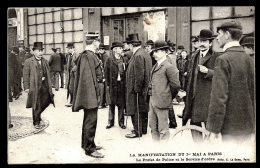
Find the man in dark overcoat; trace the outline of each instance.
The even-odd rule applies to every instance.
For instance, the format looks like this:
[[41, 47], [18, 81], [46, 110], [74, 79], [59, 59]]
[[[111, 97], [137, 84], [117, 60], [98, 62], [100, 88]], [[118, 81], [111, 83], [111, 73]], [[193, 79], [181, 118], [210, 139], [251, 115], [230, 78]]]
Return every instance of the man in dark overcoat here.
[[133, 54], [129, 47], [130, 42], [129, 44], [129, 40], [128, 36], [124, 42], [123, 40], [123, 53], [122, 54], [124, 58], [125, 56], [128, 60], [128, 62], [131, 58]]
[[53, 100], [54, 95], [52, 92], [50, 69], [48, 61], [42, 56], [43, 54], [43, 49], [42, 42], [35, 42], [33, 48], [33, 53], [34, 51], [33, 57], [29, 58], [30, 59], [25, 60], [23, 71], [23, 79], [25, 92], [28, 93], [27, 103], [26, 104], [26, 108], [32, 108], [33, 120], [33, 125], [34, 125], [36, 129], [40, 129], [41, 127], [45, 125], [41, 118], [41, 113], [50, 105], [48, 104], [53, 104], [55, 107], [54, 102], [54, 98]]
[[49, 60], [50, 72], [52, 79], [52, 86], [56, 88], [55, 89], [57, 92], [59, 89], [59, 75], [61, 71], [61, 59], [59, 54], [55, 52], [58, 50], [56, 48], [52, 48], [53, 53], [51, 55]]
[[94, 141], [96, 132], [98, 107], [100, 102], [100, 93], [98, 84], [97, 77], [102, 75], [99, 67], [100, 65], [96, 58], [95, 54], [100, 45], [100, 41], [98, 37], [99, 35], [88, 31], [86, 38], [86, 47], [85, 51], [80, 54], [77, 60], [74, 93], [72, 105], [72, 111], [77, 112], [82, 109], [84, 112], [84, 116], [82, 130], [82, 138], [81, 147], [85, 150], [85, 154], [93, 157], [102, 158], [105, 156], [97, 151], [102, 148], [96, 145]]
[[[141, 137], [142, 135], [147, 133], [149, 104], [146, 98], [152, 66], [152, 62], [151, 58], [147, 52], [141, 47], [141, 41], [139, 41], [138, 34], [130, 34], [129, 37], [130, 45], [133, 55], [129, 61], [126, 74], [126, 112], [128, 116], [131, 116], [132, 122], [134, 129], [131, 133], [126, 135], [127, 138], [132, 138]], [[138, 104], [137, 102], [138, 99]]]
[[61, 48], [57, 48], [57, 49], [56, 53], [60, 55], [61, 63], [61, 69], [60, 73], [61, 83], [61, 87], [59, 88], [64, 88], [64, 67], [66, 64], [66, 59], [65, 55], [61, 53]]
[[240, 22], [236, 20], [230, 20], [222, 23], [217, 29], [218, 34], [217, 38], [220, 48], [223, 48], [223, 54], [216, 59], [215, 70], [212, 82], [212, 88], [206, 129], [210, 132], [209, 140], [214, 142], [215, 138], [217, 138], [220, 132], [222, 136], [222, 142], [225, 144], [242, 146], [246, 148], [250, 146], [254, 148], [255, 138], [255, 125], [256, 121], [255, 106], [255, 78], [254, 61], [243, 49], [239, 44], [239, 40], [242, 35], [242, 27]]
[[69, 42], [71, 43], [68, 43], [66, 48], [68, 49], [68, 52], [66, 56], [66, 75], [66, 83], [65, 87], [67, 90], [67, 99], [68, 99], [70, 95], [70, 99], [69, 102], [64, 106], [70, 107], [72, 106], [73, 94], [74, 86], [74, 82], [76, 70], [77, 66], [76, 67], [76, 62], [78, 55], [79, 54], [75, 51], [75, 47], [73, 42]]
[[25, 60], [32, 57], [33, 56], [30, 51], [30, 49], [31, 48], [27, 47], [25, 48], [25, 52], [26, 52], [24, 56], [22, 65], [24, 66], [24, 64]]
[[[187, 78], [186, 99], [185, 109], [183, 113], [183, 125], [186, 125], [187, 121], [191, 119], [190, 125], [196, 125], [202, 127], [202, 121], [206, 125], [208, 115], [208, 111], [210, 98], [212, 79], [214, 73], [215, 61], [219, 54], [215, 52], [211, 49], [212, 44], [212, 40], [214, 39], [212, 31], [207, 29], [200, 30], [199, 41], [199, 50], [196, 51], [192, 57], [190, 62], [190, 66]], [[202, 134], [194, 130], [192, 134], [194, 142], [202, 142]]]
[[11, 51], [8, 56], [8, 96], [9, 102], [11, 102], [13, 101], [13, 97], [15, 97], [15, 98], [19, 95], [19, 91], [17, 87], [16, 86], [17, 72], [17, 68], [19, 63], [17, 59], [17, 56], [19, 52], [18, 47], [14, 46], [13, 46]]

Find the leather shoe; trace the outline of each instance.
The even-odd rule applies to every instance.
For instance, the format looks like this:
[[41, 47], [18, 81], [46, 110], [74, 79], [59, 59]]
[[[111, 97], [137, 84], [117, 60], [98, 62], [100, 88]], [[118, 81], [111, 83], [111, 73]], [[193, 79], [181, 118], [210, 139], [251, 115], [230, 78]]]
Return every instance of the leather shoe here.
[[71, 104], [67, 104], [64, 106], [70, 107], [73, 105]]
[[100, 150], [104, 147], [99, 146], [96, 146], [96, 150]]
[[172, 124], [170, 122], [169, 127], [170, 128], [171, 128], [175, 129], [177, 126], [178, 125]]
[[85, 154], [92, 157], [97, 158], [104, 158], [104, 155], [100, 153], [97, 151], [91, 152], [93, 153], [87, 153], [85, 150]]
[[13, 124], [9, 124], [9, 128], [12, 128], [13, 126]]
[[35, 129], [39, 129], [43, 126], [38, 125], [35, 125], [34, 127]]
[[115, 125], [109, 124], [106, 126], [106, 129], [108, 129], [114, 126]]
[[180, 118], [182, 118], [182, 115], [178, 114], [176, 115]]
[[123, 129], [126, 129], [126, 126], [125, 125], [121, 125], [119, 126]]
[[[128, 134], [124, 136], [127, 138], [138, 138], [138, 135], [136, 134], [130, 133], [132, 134]], [[140, 137], [142, 137], [141, 135]]]

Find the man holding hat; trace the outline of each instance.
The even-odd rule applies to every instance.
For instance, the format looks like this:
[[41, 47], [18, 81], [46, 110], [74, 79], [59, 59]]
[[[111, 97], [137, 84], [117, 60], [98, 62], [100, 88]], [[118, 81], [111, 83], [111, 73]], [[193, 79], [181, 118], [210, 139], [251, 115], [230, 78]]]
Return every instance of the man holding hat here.
[[79, 53], [75, 52], [75, 47], [73, 42], [69, 42], [71, 43], [68, 43], [66, 49], [67, 47], [68, 53], [66, 55], [66, 69], [65, 67], [66, 73], [66, 83], [65, 88], [67, 88], [67, 99], [68, 99], [70, 95], [70, 101], [64, 106], [70, 107], [72, 106], [73, 94], [74, 86], [74, 82], [77, 65], [76, 67], [76, 61]]
[[32, 47], [33, 53], [33, 57], [30, 58], [25, 60], [23, 71], [23, 75], [24, 89], [26, 93], [29, 93], [26, 105], [26, 108], [32, 108], [33, 118], [33, 124], [36, 129], [39, 129], [45, 125], [41, 118], [41, 113], [52, 103], [54, 107], [54, 98], [53, 100], [54, 95], [52, 92], [50, 69], [48, 61], [43, 57], [43, 46], [42, 42], [35, 42], [33, 48]]
[[59, 89], [59, 76], [61, 75], [59, 75], [61, 71], [61, 60], [60, 55], [56, 53], [57, 49], [56, 48], [52, 48], [52, 52], [53, 51], [51, 55], [49, 60], [50, 72], [52, 79], [52, 85], [55, 89], [57, 92]]
[[173, 108], [172, 103], [173, 98], [176, 96], [180, 88], [180, 85], [178, 75], [178, 71], [166, 58], [168, 46], [166, 42], [162, 40], [156, 40], [154, 46], [153, 53], [154, 57], [157, 62], [153, 67], [152, 72], [149, 83], [148, 96], [150, 96], [149, 107], [149, 126], [151, 129], [152, 139], [156, 142], [167, 142], [170, 135], [168, 123], [168, 116], [169, 110]]
[[151, 58], [147, 52], [141, 47], [141, 41], [139, 41], [138, 34], [129, 34], [129, 43], [130, 48], [133, 53], [133, 55], [129, 61], [126, 74], [126, 111], [128, 116], [131, 116], [132, 122], [134, 129], [131, 133], [126, 135], [127, 138], [135, 138], [143, 136], [141, 135], [147, 133], [148, 117], [149, 105], [147, 99], [146, 99], [149, 81], [151, 73], [152, 66], [152, 62]]
[[109, 104], [109, 110], [108, 125], [106, 126], [106, 130], [114, 126], [115, 111], [115, 107], [117, 106], [118, 112], [118, 125], [123, 129], [127, 128], [124, 124], [124, 119], [125, 103], [126, 103], [125, 99], [125, 95], [126, 75], [125, 77], [126, 71], [126, 66], [128, 59], [127, 57], [122, 57], [122, 43], [117, 41], [112, 43], [112, 48], [111, 46], [112, 54], [112, 55], [108, 57], [107, 61], [105, 65], [105, 74], [107, 89], [110, 101]]
[[81, 147], [85, 150], [85, 154], [97, 158], [102, 158], [105, 156], [98, 152], [102, 147], [96, 146], [95, 142], [95, 138], [97, 123], [97, 116], [98, 108], [100, 101], [100, 92], [98, 84], [98, 80], [102, 73], [99, 67], [100, 65], [96, 58], [95, 54], [100, 44], [99, 34], [93, 33], [88, 33], [86, 36], [86, 46], [85, 50], [79, 56], [77, 62], [76, 74], [75, 79], [75, 86], [73, 96], [72, 108], [72, 112], [78, 112], [79, 110], [83, 110], [84, 114], [82, 130], [82, 138]]
[[256, 146], [252, 146], [256, 140], [251, 137], [255, 136], [255, 96], [255, 86], [254, 61], [249, 55], [245, 53], [244, 49], [240, 46], [239, 41], [242, 35], [242, 27], [240, 22], [236, 20], [223, 22], [217, 29], [218, 36], [216, 37], [219, 47], [223, 49], [223, 54], [216, 59], [215, 72], [212, 81], [212, 87], [208, 118], [206, 128], [210, 133], [209, 136], [209, 140], [213, 143], [221, 132], [223, 144], [228, 144], [228, 148], [231, 145], [237, 145], [237, 147], [247, 147], [244, 149], [248, 150], [248, 147], [253, 147], [254, 151]]
[[[207, 124], [207, 121], [209, 105], [211, 89], [213, 74], [214, 74], [215, 60], [220, 55], [212, 50], [213, 33], [211, 30], [206, 29], [202, 29], [198, 37], [199, 43], [199, 50], [195, 51], [190, 61], [189, 65], [186, 89], [187, 93], [186, 96], [186, 100], [185, 109], [183, 113], [182, 124], [185, 125], [189, 119], [191, 119], [190, 124], [195, 125], [202, 127], [202, 124]], [[202, 136], [201, 132], [196, 131], [192, 129], [192, 134], [194, 142], [198, 142], [198, 143], [202, 142]]]
[[244, 49], [247, 54], [248, 54], [254, 59], [255, 54], [254, 49], [254, 41], [255, 41], [253, 36], [244, 36], [242, 39], [241, 37], [240, 44]]

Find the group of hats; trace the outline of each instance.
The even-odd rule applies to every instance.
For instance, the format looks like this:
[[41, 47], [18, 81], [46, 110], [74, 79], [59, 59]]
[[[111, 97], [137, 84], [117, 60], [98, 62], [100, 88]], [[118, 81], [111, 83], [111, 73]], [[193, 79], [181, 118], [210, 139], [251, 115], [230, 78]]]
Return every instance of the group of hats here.
[[122, 47], [124, 43], [133, 43], [131, 44], [136, 43], [140, 43], [141, 45], [141, 41], [139, 39], [138, 34], [129, 34], [125, 41], [122, 43], [118, 41], [113, 42], [111, 48], [111, 50], [116, 47]]

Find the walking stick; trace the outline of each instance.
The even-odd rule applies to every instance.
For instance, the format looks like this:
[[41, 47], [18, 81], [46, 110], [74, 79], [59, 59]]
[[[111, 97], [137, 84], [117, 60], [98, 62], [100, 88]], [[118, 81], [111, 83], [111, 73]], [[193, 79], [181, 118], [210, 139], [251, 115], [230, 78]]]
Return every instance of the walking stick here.
[[137, 95], [137, 110], [138, 120], [137, 118], [138, 122], [138, 132], [139, 142], [140, 140], [140, 134], [139, 121], [139, 110], [138, 97], [138, 92]]

